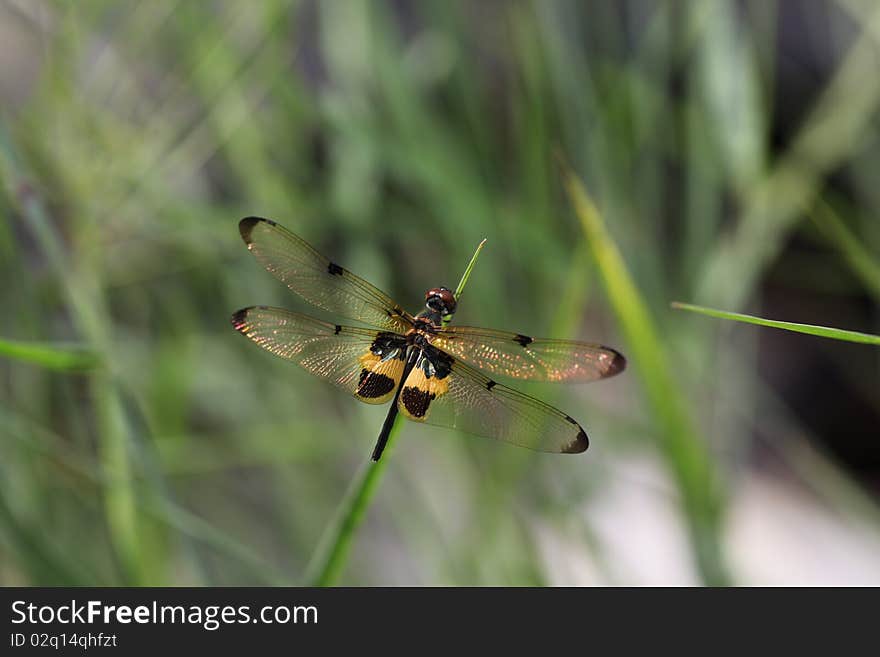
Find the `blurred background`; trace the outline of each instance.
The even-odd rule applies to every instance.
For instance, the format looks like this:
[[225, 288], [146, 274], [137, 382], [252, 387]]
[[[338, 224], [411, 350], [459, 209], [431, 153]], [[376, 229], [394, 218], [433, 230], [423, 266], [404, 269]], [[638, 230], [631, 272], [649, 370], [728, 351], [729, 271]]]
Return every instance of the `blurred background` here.
[[[880, 584], [880, 351], [873, 347], [724, 322], [669, 309], [674, 299], [786, 320], [880, 333], [880, 6], [870, 1], [612, 2], [554, 1], [101, 1], [0, 0], [0, 296], [6, 315], [0, 340], [48, 345], [46, 358], [0, 357], [0, 584], [235, 585], [299, 584], [346, 492], [371, 452], [386, 409], [363, 405], [234, 334], [228, 316], [239, 307], [264, 303], [312, 313], [249, 255], [238, 234], [237, 220], [251, 214], [274, 218], [414, 311], [430, 286], [454, 286], [480, 238], [489, 238], [455, 318], [458, 323], [610, 344], [630, 357], [624, 375], [588, 386], [518, 385], [579, 419], [591, 436], [591, 450], [579, 456], [545, 455], [432, 427], [405, 425], [338, 583], [349, 585], [505, 585]], [[555, 153], [565, 156], [592, 197], [644, 304], [646, 341], [622, 326], [586, 235], [566, 195]]]

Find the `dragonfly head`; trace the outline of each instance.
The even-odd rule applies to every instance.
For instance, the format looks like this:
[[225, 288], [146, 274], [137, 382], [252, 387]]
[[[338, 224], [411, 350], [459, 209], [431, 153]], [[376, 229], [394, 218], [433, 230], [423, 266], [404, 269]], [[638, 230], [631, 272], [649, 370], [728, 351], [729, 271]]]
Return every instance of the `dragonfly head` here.
[[426, 292], [425, 299], [426, 308], [431, 312], [439, 314], [446, 322], [455, 313], [457, 304], [453, 293], [447, 288], [443, 287], [431, 288]]

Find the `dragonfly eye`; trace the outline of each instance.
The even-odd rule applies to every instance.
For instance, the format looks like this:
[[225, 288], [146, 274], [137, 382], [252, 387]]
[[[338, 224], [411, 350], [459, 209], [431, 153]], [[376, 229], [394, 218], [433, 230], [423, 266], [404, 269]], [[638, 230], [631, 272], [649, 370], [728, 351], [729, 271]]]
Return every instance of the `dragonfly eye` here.
[[439, 313], [443, 316], [449, 316], [455, 313], [456, 307], [456, 301], [452, 292], [448, 288], [442, 287], [430, 289], [426, 293], [426, 306], [431, 310]]

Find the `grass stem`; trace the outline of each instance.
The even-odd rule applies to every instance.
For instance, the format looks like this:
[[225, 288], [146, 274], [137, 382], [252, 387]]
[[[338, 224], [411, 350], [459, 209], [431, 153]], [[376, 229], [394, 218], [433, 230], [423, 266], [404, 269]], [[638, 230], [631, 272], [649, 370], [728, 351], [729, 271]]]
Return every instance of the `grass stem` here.
[[738, 313], [717, 310], [697, 305], [679, 302], [672, 302], [671, 308], [690, 311], [712, 317], [747, 323], [833, 339], [867, 344], [880, 345], [880, 336], [853, 331], [821, 326], [774, 320]]

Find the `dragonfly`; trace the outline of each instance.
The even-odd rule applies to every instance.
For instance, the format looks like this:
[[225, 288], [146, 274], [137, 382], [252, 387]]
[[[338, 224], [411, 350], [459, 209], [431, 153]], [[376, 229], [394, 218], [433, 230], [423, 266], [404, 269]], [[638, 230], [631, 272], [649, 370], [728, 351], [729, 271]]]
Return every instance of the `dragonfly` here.
[[580, 383], [607, 378], [623, 371], [627, 362], [619, 351], [594, 343], [536, 338], [523, 334], [475, 327], [449, 326], [458, 305], [454, 293], [446, 287], [434, 287], [425, 292], [425, 307], [414, 316], [379, 289], [318, 252], [304, 240], [271, 219], [248, 216], [239, 222], [241, 238], [261, 265], [305, 301], [328, 313], [360, 323], [363, 327], [335, 324], [277, 307], [253, 306], [236, 311], [231, 318], [232, 327], [262, 348], [331, 383], [369, 405], [392, 401], [372, 454], [374, 462], [380, 459], [398, 414], [416, 422], [442, 426], [544, 452], [582, 453], [590, 446], [587, 434], [574, 418], [552, 406], [497, 381], [496, 376], [525, 381]]

